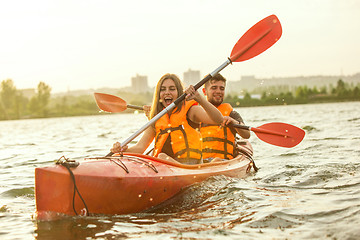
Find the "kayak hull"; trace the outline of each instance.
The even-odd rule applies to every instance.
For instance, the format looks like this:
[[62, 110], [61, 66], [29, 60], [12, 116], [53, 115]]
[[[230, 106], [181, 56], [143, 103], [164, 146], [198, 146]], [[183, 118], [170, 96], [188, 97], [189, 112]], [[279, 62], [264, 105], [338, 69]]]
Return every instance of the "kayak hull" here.
[[35, 185], [36, 215], [38, 219], [46, 218], [50, 213], [71, 215], [102, 214], [124, 214], [140, 212], [157, 205], [172, 197], [186, 187], [215, 175], [222, 175], [241, 178], [245, 177], [251, 169], [251, 160], [252, 150], [250, 145], [246, 145], [246, 149], [251, 154], [243, 154], [231, 160], [195, 165], [187, 165], [170, 162], [142, 154], [125, 154], [121, 157], [100, 158], [86, 159], [76, 167], [68, 167], [58, 164], [54, 166], [35, 168]]

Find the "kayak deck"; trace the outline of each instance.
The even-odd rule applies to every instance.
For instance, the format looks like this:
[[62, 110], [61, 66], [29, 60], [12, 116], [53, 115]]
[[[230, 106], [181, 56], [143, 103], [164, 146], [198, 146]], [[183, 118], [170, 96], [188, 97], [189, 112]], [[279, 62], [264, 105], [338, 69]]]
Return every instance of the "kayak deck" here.
[[223, 175], [231, 177], [245, 177], [251, 169], [252, 163], [251, 157], [245, 155], [240, 155], [234, 159], [220, 162], [194, 165], [186, 165], [172, 162], [141, 154], [126, 153], [122, 156], [92, 158], [81, 161], [77, 167], [68, 167], [58, 164], [54, 166], [35, 168], [35, 193], [37, 214], [38, 220], [52, 213], [59, 213], [68, 215], [104, 214], [123, 214], [140, 212], [157, 205], [172, 197], [186, 187], [215, 175]]

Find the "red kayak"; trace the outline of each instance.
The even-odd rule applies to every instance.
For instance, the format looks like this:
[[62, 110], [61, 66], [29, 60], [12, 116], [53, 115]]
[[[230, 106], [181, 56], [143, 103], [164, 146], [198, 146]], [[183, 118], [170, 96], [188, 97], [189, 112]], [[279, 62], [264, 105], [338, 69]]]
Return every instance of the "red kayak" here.
[[194, 183], [202, 181], [211, 176], [220, 175], [242, 178], [246, 176], [253, 166], [251, 145], [246, 140], [239, 148], [241, 153], [235, 159], [195, 165], [187, 165], [170, 162], [146, 155], [127, 153], [121, 156], [104, 157], [85, 159], [79, 163], [62, 158], [55, 166], [35, 168], [35, 182], [36, 214], [38, 219], [46, 219], [54, 215], [123, 214], [141, 212], [166, 201], [185, 188]]

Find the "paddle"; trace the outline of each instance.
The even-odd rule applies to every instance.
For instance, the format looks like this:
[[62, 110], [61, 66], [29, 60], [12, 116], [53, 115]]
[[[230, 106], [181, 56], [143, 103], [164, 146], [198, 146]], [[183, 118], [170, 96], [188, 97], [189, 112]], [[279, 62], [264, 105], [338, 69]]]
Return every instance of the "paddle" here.
[[232, 124], [233, 127], [244, 129], [252, 131], [263, 141], [273, 145], [290, 148], [295, 146], [300, 143], [303, 139], [305, 135], [305, 131], [302, 129], [292, 125], [284, 123], [278, 122], [271, 123], [264, 124], [256, 128], [238, 124]]
[[[212, 72], [194, 86], [195, 90], [196, 90], [218, 73], [226, 67], [233, 62], [239, 62], [247, 60], [256, 56], [263, 52], [277, 42], [281, 36], [282, 32], [281, 24], [278, 19], [275, 15], [270, 15], [257, 23], [248, 30], [238, 41], [233, 48], [230, 57], [222, 64]], [[169, 112], [185, 99], [187, 93], [184, 93], [172, 103], [160, 112], [142, 127], [128, 138], [120, 144], [121, 146], [125, 146], [150, 126], [152, 125], [164, 115]], [[110, 153], [106, 156], [110, 156], [114, 153]]]
[[100, 93], [94, 93], [94, 96], [97, 104], [100, 109], [107, 112], [112, 112], [114, 113], [121, 112], [129, 108], [140, 110], [143, 110], [143, 108], [139, 106], [131, 105], [126, 103], [126, 101], [116, 96], [108, 94]]
[[[239, 128], [248, 130], [253, 132], [263, 141], [276, 146], [286, 147], [290, 148], [295, 146], [301, 142], [305, 135], [305, 131], [295, 126], [289, 124], [277, 122], [273, 122], [262, 125], [257, 128], [238, 124], [232, 124], [231, 127]], [[114, 113], [124, 111], [126, 108], [126, 106], [129, 107], [124, 100], [116, 96], [108, 94], [98, 93], [94, 93], [97, 104], [101, 110]], [[130, 104], [131, 108], [138, 109], [142, 110], [142, 107], [138, 106], [131, 105]]]
[[[231, 124], [231, 127], [239, 128], [248, 130], [253, 132], [257, 135], [259, 139], [263, 140], [263, 141], [273, 145], [290, 148], [295, 146], [301, 142], [305, 135], [305, 131], [295, 126], [285, 123], [276, 122], [272, 123], [268, 123], [257, 127], [258, 128], [237, 124]], [[116, 96], [108, 94], [98, 93], [94, 93], [97, 104], [101, 110], [114, 113], [124, 111], [126, 108], [126, 102], [122, 99]], [[143, 109], [139, 106], [129, 105], [135, 109]]]

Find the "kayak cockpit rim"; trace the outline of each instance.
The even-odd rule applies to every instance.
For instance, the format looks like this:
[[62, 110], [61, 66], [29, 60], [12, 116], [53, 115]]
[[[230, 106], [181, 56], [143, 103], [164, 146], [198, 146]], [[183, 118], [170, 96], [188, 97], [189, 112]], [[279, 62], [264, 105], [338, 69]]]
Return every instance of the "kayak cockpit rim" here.
[[99, 157], [85, 158], [85, 160], [93, 160], [106, 159], [114, 161], [114, 160], [122, 162], [121, 160], [127, 159], [133, 161], [134, 161], [148, 165], [151, 168], [156, 172], [157, 172], [156, 167], [151, 163], [153, 162], [157, 162], [177, 167], [181, 168], [192, 169], [196, 169], [206, 167], [218, 166], [223, 165], [231, 165], [236, 163], [240, 161], [244, 161], [247, 159], [250, 163], [254, 161], [250, 155], [241, 154], [236, 157], [232, 159], [228, 160], [213, 162], [199, 164], [189, 165], [166, 160], [147, 155], [140, 154], [136, 153], [126, 153], [122, 156], [118, 155], [114, 155], [110, 157]]

